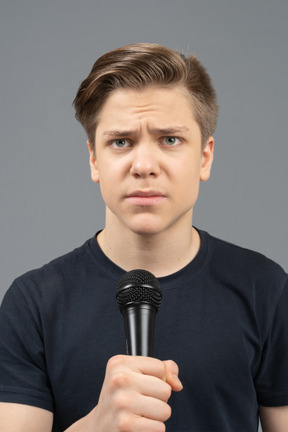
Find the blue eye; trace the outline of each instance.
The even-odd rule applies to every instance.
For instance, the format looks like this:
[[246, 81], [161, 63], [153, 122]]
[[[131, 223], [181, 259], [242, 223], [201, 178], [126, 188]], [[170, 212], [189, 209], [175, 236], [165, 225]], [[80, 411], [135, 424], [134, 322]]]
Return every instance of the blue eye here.
[[111, 143], [113, 147], [118, 148], [123, 148], [129, 146], [129, 142], [125, 139], [118, 139], [116, 140], [115, 140]]
[[168, 136], [170, 137], [164, 137], [163, 140], [164, 144], [169, 145], [167, 146], [171, 146], [179, 144], [181, 141], [180, 142], [179, 138], [172, 136]]

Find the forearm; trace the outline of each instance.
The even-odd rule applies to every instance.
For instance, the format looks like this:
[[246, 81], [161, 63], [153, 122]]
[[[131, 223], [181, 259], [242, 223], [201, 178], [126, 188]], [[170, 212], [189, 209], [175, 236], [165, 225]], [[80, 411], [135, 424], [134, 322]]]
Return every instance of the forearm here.
[[63, 432], [96, 432], [96, 427], [97, 423], [95, 421], [95, 412], [97, 408], [96, 406], [96, 408], [89, 413], [89, 414], [77, 421], [73, 424], [67, 429]]
[[288, 406], [272, 407], [268, 407], [260, 406], [259, 409], [261, 424], [263, 432], [288, 432]]
[[53, 416], [52, 412], [39, 408], [31, 406], [25, 404], [9, 403], [0, 402], [0, 431], [3, 432], [52, 432]]

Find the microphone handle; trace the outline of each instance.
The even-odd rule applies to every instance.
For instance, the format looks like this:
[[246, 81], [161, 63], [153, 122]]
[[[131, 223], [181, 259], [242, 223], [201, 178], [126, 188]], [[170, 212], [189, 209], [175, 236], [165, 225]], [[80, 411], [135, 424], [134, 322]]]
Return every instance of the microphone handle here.
[[157, 310], [153, 305], [146, 303], [136, 303], [125, 306], [122, 311], [124, 319], [126, 338], [127, 355], [138, 356], [146, 356], [153, 357], [154, 335], [154, 327]]

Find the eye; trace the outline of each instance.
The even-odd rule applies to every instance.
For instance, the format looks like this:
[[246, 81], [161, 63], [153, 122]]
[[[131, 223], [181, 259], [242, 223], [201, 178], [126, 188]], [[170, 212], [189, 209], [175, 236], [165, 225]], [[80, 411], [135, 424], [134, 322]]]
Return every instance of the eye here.
[[182, 142], [178, 137], [170, 136], [166, 136], [168, 137], [164, 137], [161, 139], [163, 144], [169, 146], [174, 146], [180, 144]]
[[130, 144], [128, 140], [126, 139], [117, 139], [112, 141], [111, 141], [110, 145], [114, 148], [125, 148], [130, 146]]

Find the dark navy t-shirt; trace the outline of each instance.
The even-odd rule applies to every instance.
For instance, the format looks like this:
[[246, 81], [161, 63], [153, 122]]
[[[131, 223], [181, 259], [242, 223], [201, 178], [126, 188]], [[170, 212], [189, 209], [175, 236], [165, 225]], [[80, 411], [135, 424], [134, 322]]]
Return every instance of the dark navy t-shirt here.
[[[200, 230], [201, 248], [195, 259], [179, 272], [159, 279], [163, 295], [161, 307], [156, 317], [154, 356], [160, 359], [173, 359], [179, 366], [179, 375], [184, 387], [180, 393], [174, 393], [169, 400], [173, 415], [166, 423], [168, 432], [258, 432], [258, 405], [275, 406], [288, 405], [288, 289], [287, 274], [275, 263], [259, 254], [214, 238]], [[0, 401], [28, 404], [54, 412], [53, 432], [61, 432], [90, 411], [98, 402], [108, 359], [115, 354], [125, 354], [125, 340], [123, 320], [115, 301], [116, 287], [124, 272], [104, 255], [94, 237], [78, 249], [16, 279], [4, 297], [0, 314]]]

